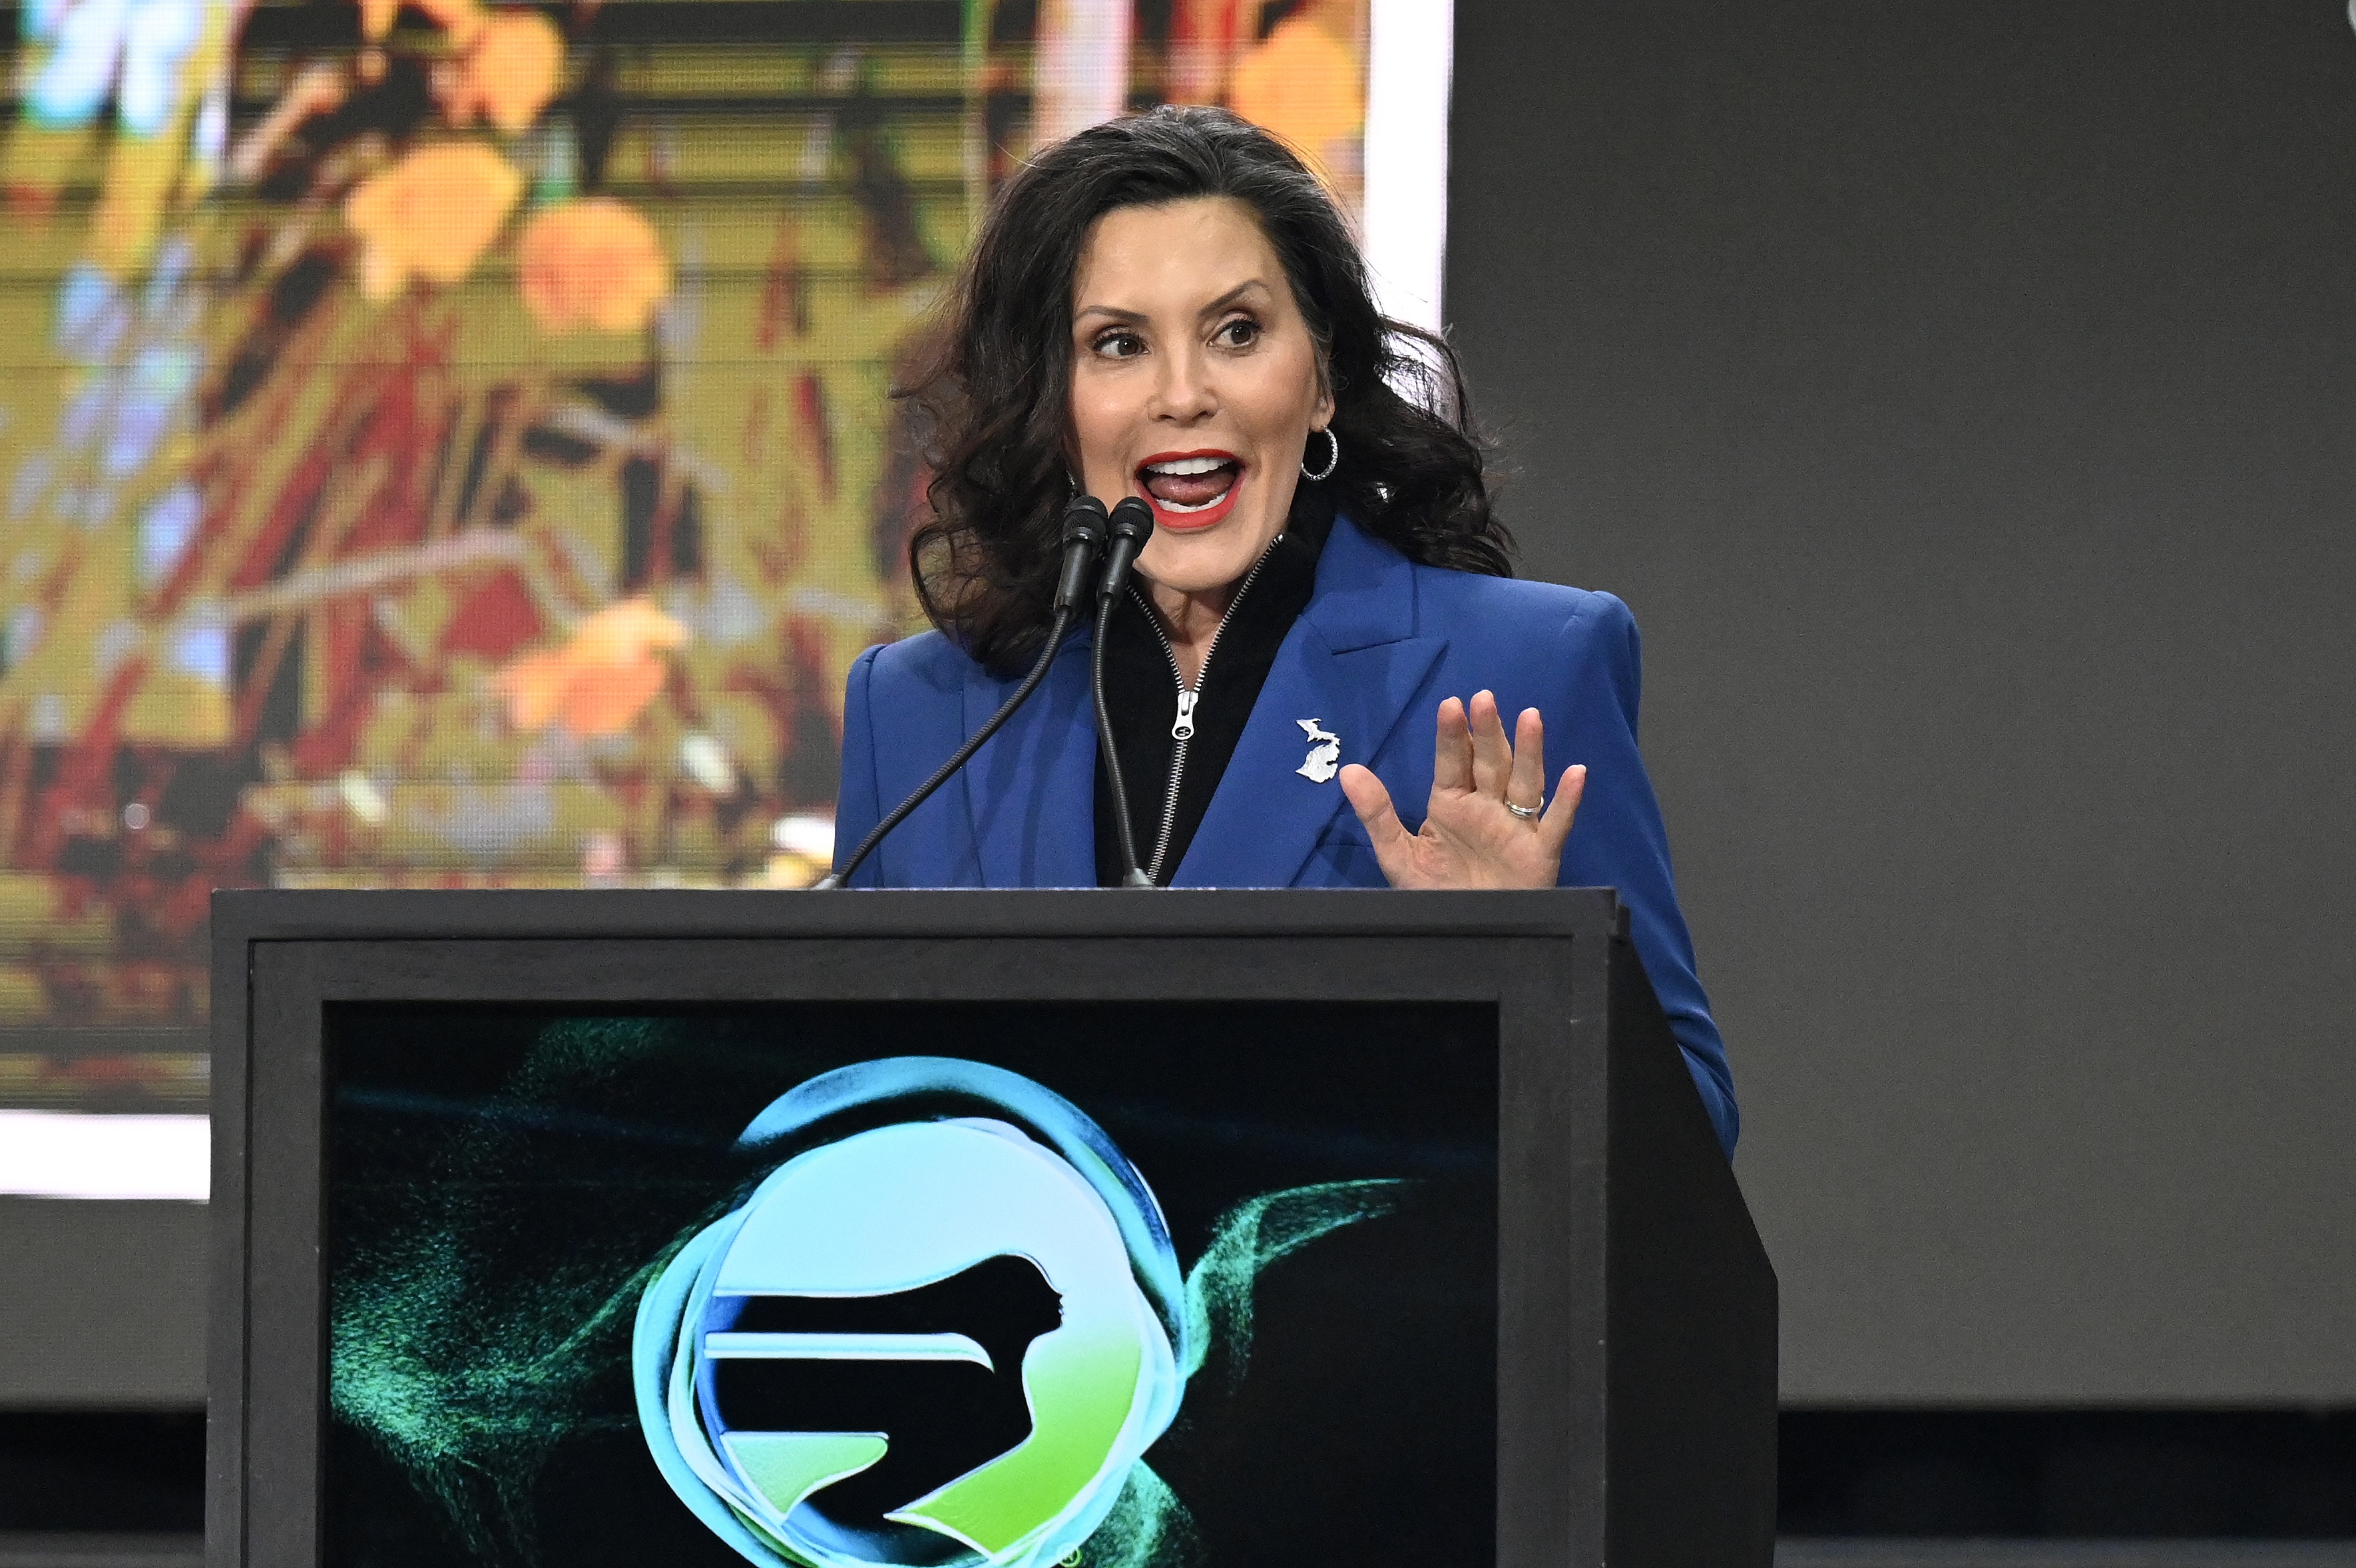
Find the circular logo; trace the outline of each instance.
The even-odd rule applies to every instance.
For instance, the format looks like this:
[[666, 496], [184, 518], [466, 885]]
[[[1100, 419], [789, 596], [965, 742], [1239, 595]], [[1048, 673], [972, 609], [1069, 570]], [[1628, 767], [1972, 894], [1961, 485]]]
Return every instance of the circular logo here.
[[[1151, 1190], [1101, 1130], [1067, 1102], [1016, 1073], [950, 1058], [895, 1058], [827, 1073], [798, 1087], [754, 1121], [744, 1141], [793, 1151], [737, 1209], [692, 1237], [642, 1295], [633, 1348], [640, 1424], [659, 1469], [681, 1500], [754, 1563], [820, 1568], [1052, 1563], [1076, 1550], [1109, 1515], [1133, 1465], [1176, 1412], [1185, 1327], [1175, 1252]], [[958, 1402], [925, 1400], [927, 1376], [945, 1389], [971, 1385], [974, 1370], [1017, 1372], [1029, 1430], [1009, 1447], [870, 1516], [830, 1506], [829, 1489], [877, 1467], [893, 1450], [894, 1433], [819, 1419], [860, 1410], [862, 1392], [908, 1423], [936, 1422]], [[782, 1398], [740, 1399], [730, 1392], [763, 1371], [800, 1373]]]

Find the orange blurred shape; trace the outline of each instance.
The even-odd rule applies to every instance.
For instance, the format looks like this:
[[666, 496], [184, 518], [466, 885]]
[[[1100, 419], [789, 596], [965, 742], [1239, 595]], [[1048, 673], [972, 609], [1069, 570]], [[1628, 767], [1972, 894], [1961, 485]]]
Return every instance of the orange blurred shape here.
[[484, 21], [465, 59], [463, 83], [451, 112], [458, 123], [467, 123], [478, 112], [504, 133], [514, 134], [530, 127], [556, 92], [562, 62], [562, 37], [556, 27], [536, 11], [496, 11]]
[[414, 276], [446, 284], [462, 281], [496, 236], [524, 188], [522, 176], [493, 149], [477, 143], [444, 143], [419, 147], [354, 189], [345, 203], [345, 219], [365, 242], [360, 281], [366, 297], [380, 302], [394, 297]]
[[1364, 116], [1360, 62], [1349, 46], [1308, 16], [1289, 16], [1235, 69], [1229, 105], [1237, 114], [1279, 135], [1315, 158], [1323, 158], [1330, 144], [1359, 131]]
[[561, 650], [519, 656], [504, 667], [493, 677], [493, 688], [507, 701], [509, 721], [519, 731], [539, 731], [555, 719], [566, 694], [573, 672]]
[[664, 686], [669, 671], [659, 653], [684, 645], [689, 635], [686, 627], [640, 597], [614, 604], [584, 621], [562, 648], [515, 658], [494, 677], [493, 687], [507, 700], [510, 722], [520, 731], [535, 731], [554, 721], [584, 739], [616, 734], [626, 729]]
[[607, 197], [593, 197], [555, 206], [535, 216], [525, 225], [519, 240], [519, 278], [525, 305], [543, 331], [558, 336], [587, 327], [611, 332], [641, 330], [671, 286], [670, 268], [658, 235], [645, 218], [625, 203]]
[[585, 619], [575, 630], [571, 646], [599, 659], [635, 660], [646, 656], [650, 650], [674, 650], [684, 645], [691, 636], [687, 626], [662, 612], [645, 597], [636, 596], [619, 602]]
[[[455, 43], [463, 48], [483, 25], [483, 15], [476, 0], [407, 0], [444, 29]], [[404, 0], [359, 0], [364, 37], [372, 42], [380, 42], [389, 36]]]

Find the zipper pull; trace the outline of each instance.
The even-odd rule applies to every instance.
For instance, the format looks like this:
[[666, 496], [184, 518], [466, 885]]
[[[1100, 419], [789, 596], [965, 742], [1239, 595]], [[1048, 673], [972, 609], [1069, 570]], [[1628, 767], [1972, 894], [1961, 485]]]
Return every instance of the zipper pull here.
[[1174, 740], [1183, 741], [1190, 739], [1194, 732], [1194, 714], [1198, 698], [1197, 690], [1181, 688], [1178, 693], [1176, 717], [1171, 732]]

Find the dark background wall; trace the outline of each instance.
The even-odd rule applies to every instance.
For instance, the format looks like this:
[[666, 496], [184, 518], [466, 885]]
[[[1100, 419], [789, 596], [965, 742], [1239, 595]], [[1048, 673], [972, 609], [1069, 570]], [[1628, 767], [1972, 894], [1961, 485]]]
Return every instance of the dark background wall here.
[[[206, 1204], [151, 1201], [79, 1201], [0, 1197], [0, 1412], [62, 1408], [185, 1409], [203, 1404], [208, 1210]], [[0, 1422], [0, 1473], [6, 1469], [6, 1432]], [[0, 1508], [0, 1529], [12, 1528], [7, 1511]], [[9, 1489], [0, 1477], [0, 1502]]]
[[2331, 0], [1547, 0], [1459, 7], [1447, 308], [1483, 412], [1504, 431], [1526, 573], [1618, 592], [1646, 633], [1645, 742], [1745, 1109], [1740, 1169], [1784, 1281], [1786, 1400], [1803, 1403], [2356, 1401], [2356, 35]]

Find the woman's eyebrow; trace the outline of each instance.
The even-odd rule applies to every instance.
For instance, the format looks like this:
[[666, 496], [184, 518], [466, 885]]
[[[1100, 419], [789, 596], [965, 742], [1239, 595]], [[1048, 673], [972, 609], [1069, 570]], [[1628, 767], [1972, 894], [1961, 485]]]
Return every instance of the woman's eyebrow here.
[[[1204, 306], [1198, 313], [1198, 319], [1205, 319], [1221, 314], [1255, 291], [1264, 294], [1273, 293], [1263, 280], [1254, 278], [1237, 284]], [[1141, 324], [1150, 320], [1149, 314], [1105, 304], [1086, 304], [1076, 310], [1074, 319], [1076, 325], [1092, 316], [1101, 317], [1114, 323]]]
[[1198, 319], [1205, 319], [1223, 313], [1231, 308], [1245, 296], [1256, 291], [1264, 293], [1271, 293], [1267, 283], [1255, 277], [1237, 284], [1205, 305], [1198, 314]]

